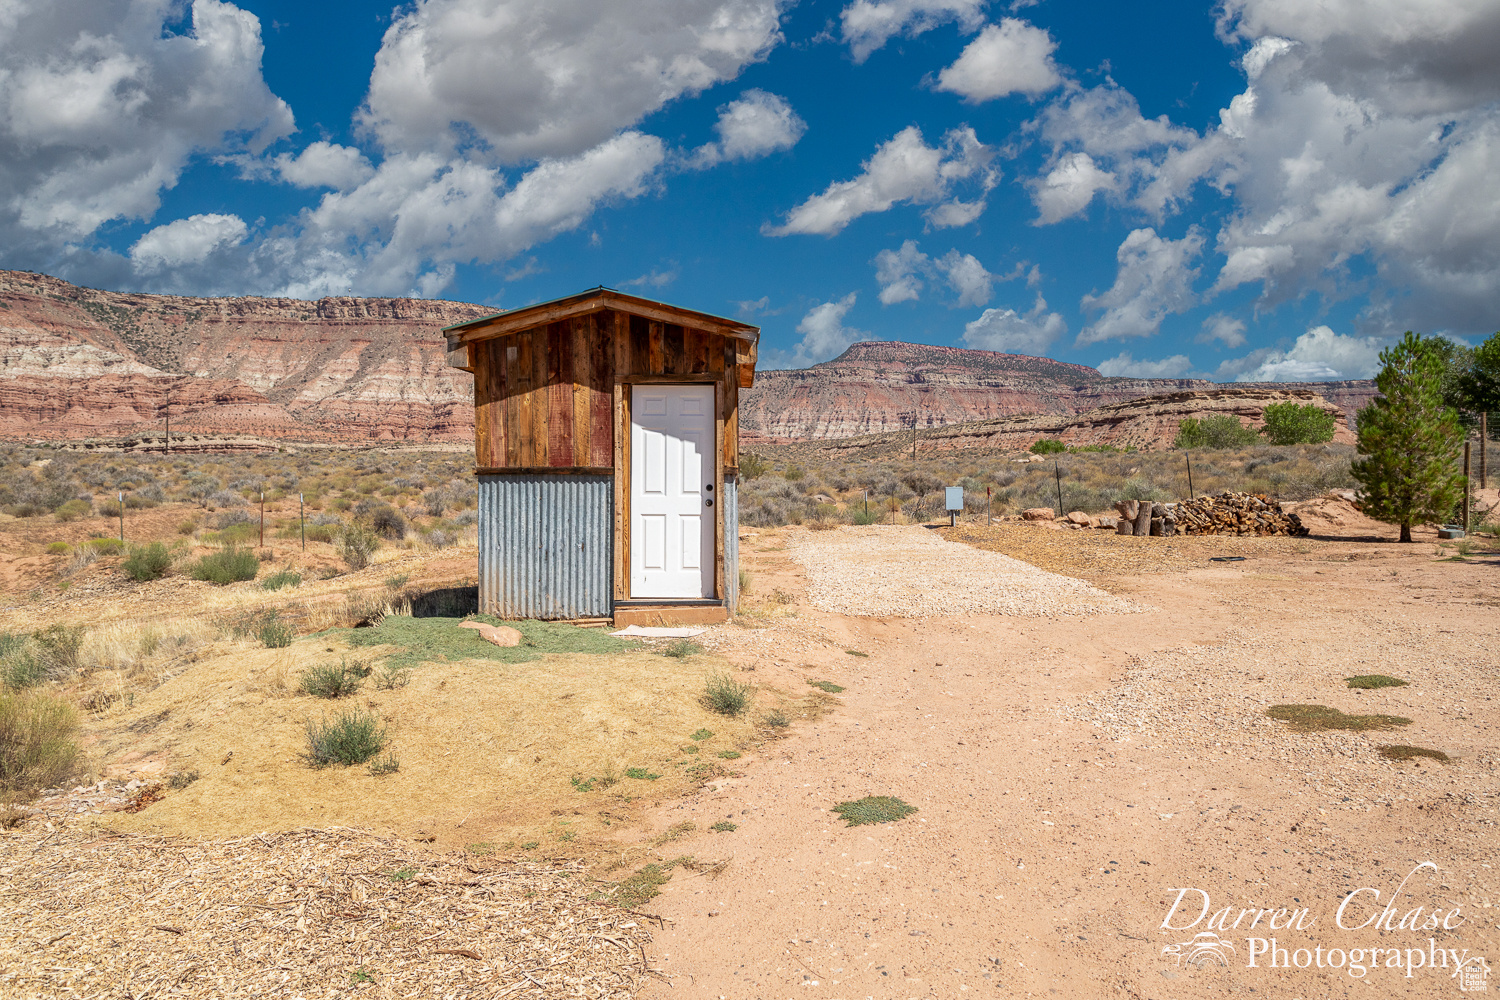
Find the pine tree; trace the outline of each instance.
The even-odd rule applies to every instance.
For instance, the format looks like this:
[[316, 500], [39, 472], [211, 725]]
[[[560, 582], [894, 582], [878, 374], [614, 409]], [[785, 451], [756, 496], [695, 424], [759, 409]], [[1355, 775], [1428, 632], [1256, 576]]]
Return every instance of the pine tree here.
[[1444, 358], [1430, 341], [1409, 331], [1398, 344], [1381, 352], [1382, 369], [1374, 381], [1382, 396], [1357, 413], [1358, 454], [1365, 456], [1352, 464], [1353, 477], [1360, 482], [1359, 500], [1366, 513], [1377, 519], [1400, 525], [1400, 542], [1410, 542], [1412, 523], [1445, 520], [1464, 497], [1464, 477], [1456, 467], [1456, 457], [1462, 446], [1463, 434], [1456, 412], [1444, 404], [1442, 393]]

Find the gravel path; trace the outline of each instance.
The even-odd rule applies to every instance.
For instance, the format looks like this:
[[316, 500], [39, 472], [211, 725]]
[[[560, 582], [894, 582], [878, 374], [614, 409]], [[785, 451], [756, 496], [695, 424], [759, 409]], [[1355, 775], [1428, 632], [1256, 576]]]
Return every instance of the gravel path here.
[[945, 541], [934, 532], [923, 527], [845, 526], [834, 530], [795, 536], [789, 543], [790, 555], [805, 568], [809, 581], [808, 602], [821, 611], [858, 616], [921, 617], [936, 615], [997, 614], [1039, 617], [1143, 611], [1138, 605], [1112, 596], [1081, 580], [1049, 572], [1008, 556]]

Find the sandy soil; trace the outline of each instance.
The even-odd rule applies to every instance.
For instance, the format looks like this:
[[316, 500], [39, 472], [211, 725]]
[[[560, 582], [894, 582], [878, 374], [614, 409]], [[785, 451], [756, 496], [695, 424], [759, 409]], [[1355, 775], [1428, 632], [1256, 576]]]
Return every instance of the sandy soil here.
[[[847, 686], [834, 712], [742, 762], [741, 774], [656, 811], [658, 829], [690, 819], [703, 831], [672, 850], [733, 859], [720, 879], [676, 878], [649, 907], [674, 922], [656, 935], [651, 962], [666, 978], [646, 987], [643, 998], [1066, 996], [1200, 997], [1239, 993], [1277, 997], [1450, 996], [1460, 992], [1454, 965], [1426, 968], [1442, 949], [1498, 960], [1495, 828], [1500, 759], [1496, 749], [1500, 557], [1440, 562], [1433, 545], [1368, 542], [1369, 524], [1330, 525], [1326, 516], [1315, 539], [1179, 539], [1159, 573], [1142, 549], [1165, 541], [1015, 526], [994, 530], [993, 548], [1024, 557], [1028, 546], [1095, 546], [1086, 577], [1148, 612], [1059, 617], [853, 617], [815, 610], [789, 538], [802, 529], [748, 533], [741, 549], [756, 592], [794, 599], [753, 629], [716, 629], [718, 650], [781, 688], [822, 678]], [[1396, 731], [1295, 734], [1263, 714], [1269, 704], [1311, 703], [1414, 720]], [[897, 795], [920, 810], [898, 823], [848, 828], [829, 808], [866, 795]], [[1230, 908], [1220, 947], [1199, 966], [1178, 957], [1221, 909]], [[1387, 743], [1442, 749], [1453, 761], [1388, 762], [1376, 752]], [[1410, 686], [1350, 691], [1342, 678], [1373, 672], [1407, 678]], [[1372, 923], [1405, 879], [1387, 931]], [[1222, 553], [1246, 555], [1242, 563], [1209, 562]], [[738, 825], [734, 832], [707, 833], [721, 819]]]

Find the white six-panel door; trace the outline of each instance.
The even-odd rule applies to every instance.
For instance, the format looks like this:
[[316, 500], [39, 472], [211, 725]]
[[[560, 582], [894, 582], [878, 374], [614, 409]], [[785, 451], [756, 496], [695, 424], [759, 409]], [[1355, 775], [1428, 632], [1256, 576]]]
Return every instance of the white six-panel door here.
[[632, 598], [710, 598], [714, 596], [714, 526], [718, 502], [714, 492], [714, 387], [710, 385], [637, 385], [632, 387], [630, 560]]

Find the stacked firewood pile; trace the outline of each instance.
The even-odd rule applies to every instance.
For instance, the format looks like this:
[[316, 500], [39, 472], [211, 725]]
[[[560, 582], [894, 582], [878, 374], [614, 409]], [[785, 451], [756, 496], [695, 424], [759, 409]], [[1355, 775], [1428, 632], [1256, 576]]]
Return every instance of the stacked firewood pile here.
[[1296, 515], [1283, 512], [1277, 501], [1263, 494], [1226, 492], [1216, 496], [1205, 496], [1189, 501], [1170, 503], [1154, 503], [1147, 501], [1120, 501], [1115, 506], [1121, 515], [1116, 528], [1118, 534], [1165, 536], [1177, 535], [1306, 536], [1308, 532]]

